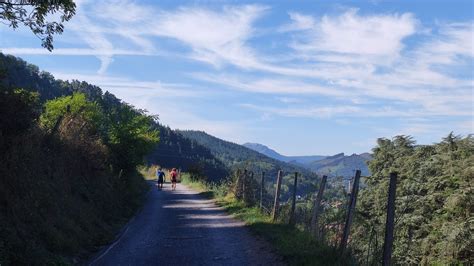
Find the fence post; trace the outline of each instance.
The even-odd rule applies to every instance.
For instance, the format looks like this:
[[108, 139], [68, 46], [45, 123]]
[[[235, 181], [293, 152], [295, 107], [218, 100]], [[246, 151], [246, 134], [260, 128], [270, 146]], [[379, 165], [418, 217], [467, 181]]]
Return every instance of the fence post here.
[[295, 223], [295, 212], [296, 202], [297, 184], [297, 178], [298, 174], [299, 173], [295, 172], [294, 181], [293, 191], [292, 198], [292, 202], [290, 215], [289, 224], [294, 225]]
[[278, 172], [277, 180], [277, 184], [276, 188], [274, 204], [272, 214], [272, 220], [275, 221], [278, 215], [279, 207], [279, 199], [281, 186], [282, 172], [280, 169]]
[[318, 227], [318, 222], [320, 206], [325, 188], [325, 187], [327, 180], [327, 176], [323, 174], [322, 180], [321, 180], [318, 193], [314, 201], [313, 206], [313, 212], [311, 222], [311, 230], [314, 236], [318, 237], [318, 235], [319, 237], [317, 225]]
[[383, 253], [383, 261], [382, 265], [391, 265], [391, 261], [393, 241], [395, 210], [396, 186], [397, 180], [397, 173], [390, 173], [390, 179], [388, 195], [387, 210], [386, 222], [385, 235]]
[[242, 193], [242, 172], [240, 168], [238, 170], [237, 168], [236, 174], [235, 193], [234, 193], [236, 198], [239, 199], [241, 199]]
[[245, 203], [246, 195], [246, 187], [247, 175], [248, 173], [246, 169], [244, 171], [242, 182], [242, 198]]
[[253, 171], [249, 171], [249, 176], [246, 180], [246, 187], [247, 191], [246, 192], [246, 196], [245, 200], [247, 204], [252, 205], [255, 203], [256, 197], [254, 188], [252, 185], [252, 183], [254, 179], [254, 173]]
[[355, 176], [352, 188], [351, 196], [346, 219], [344, 227], [343, 235], [341, 240], [340, 247], [341, 252], [342, 254], [345, 250], [347, 243], [349, 235], [353, 216], [355, 209], [357, 196], [358, 192], [360, 176], [361, 176], [361, 171], [357, 169]]
[[260, 196], [260, 208], [262, 211], [263, 207], [263, 203], [264, 187], [265, 177], [265, 173], [266, 172], [262, 171], [261, 179]]

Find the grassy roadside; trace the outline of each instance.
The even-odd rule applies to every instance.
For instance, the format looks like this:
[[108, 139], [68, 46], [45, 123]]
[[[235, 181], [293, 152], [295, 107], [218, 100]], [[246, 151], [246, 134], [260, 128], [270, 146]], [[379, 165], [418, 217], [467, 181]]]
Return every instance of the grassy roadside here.
[[224, 185], [210, 185], [203, 182], [191, 180], [188, 175], [183, 175], [182, 183], [187, 186], [193, 189], [204, 193], [209, 197], [215, 199], [216, 203], [225, 208], [227, 212], [231, 214], [236, 218], [244, 221], [253, 233], [261, 237], [271, 244], [275, 251], [290, 265], [349, 265], [353, 264], [348, 257], [342, 257], [334, 248], [322, 244], [318, 242], [309, 234], [286, 224], [272, 222], [270, 216], [261, 212], [258, 207], [247, 207], [243, 202], [236, 200], [230, 193], [225, 193], [228, 187]]

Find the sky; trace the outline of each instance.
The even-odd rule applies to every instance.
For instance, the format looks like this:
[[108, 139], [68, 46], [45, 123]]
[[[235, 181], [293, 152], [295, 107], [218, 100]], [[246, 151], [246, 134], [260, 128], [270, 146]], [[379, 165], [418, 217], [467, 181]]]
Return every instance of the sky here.
[[49, 52], [40, 46], [40, 40], [26, 28], [12, 29], [0, 24], [0, 52], [18, 56], [61, 79], [67, 80], [78, 79], [97, 85], [129, 103], [157, 115], [162, 123], [172, 128], [202, 130], [223, 139], [237, 143], [254, 142], [264, 144], [286, 155], [330, 155], [343, 152], [347, 154], [369, 152], [376, 144], [377, 137], [391, 138], [397, 135], [411, 135], [420, 144], [430, 144], [439, 141], [451, 131], [462, 135], [473, 134], [474, 94], [474, 8], [471, 0], [355, 1], [180, 1], [82, 0], [77, 2], [76, 14], [71, 21], [65, 23], [65, 33], [54, 37], [54, 52]]

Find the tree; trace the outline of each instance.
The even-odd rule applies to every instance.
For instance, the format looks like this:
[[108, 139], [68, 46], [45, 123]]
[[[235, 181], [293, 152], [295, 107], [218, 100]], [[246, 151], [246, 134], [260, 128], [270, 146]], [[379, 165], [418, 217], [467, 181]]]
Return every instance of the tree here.
[[373, 176], [366, 178], [367, 187], [361, 191], [353, 239], [356, 244], [352, 245], [355, 254], [361, 262], [369, 264], [378, 264], [380, 260], [384, 224], [389, 171], [395, 171], [399, 173], [397, 189], [395, 237], [393, 254], [394, 264], [434, 264], [445, 265], [469, 263], [473, 253], [474, 240], [472, 238], [472, 215], [474, 196], [472, 185], [474, 174], [474, 141], [471, 135], [463, 138], [450, 133], [442, 142], [431, 145], [417, 145], [410, 136], [397, 136], [392, 139], [379, 139], [374, 149], [373, 160], [368, 164]]
[[88, 101], [84, 93], [74, 93], [73, 95], [60, 97], [53, 100], [47, 101], [45, 105], [45, 110], [40, 119], [41, 125], [48, 129], [53, 128], [60, 116], [64, 116], [68, 113], [75, 115], [79, 115], [86, 121], [94, 125], [98, 129], [102, 126], [103, 118], [100, 108], [97, 103]]
[[144, 156], [151, 152], [159, 140], [159, 131], [153, 127], [156, 117], [147, 115], [146, 116], [145, 111], [136, 110], [131, 106], [125, 104], [107, 114], [107, 129], [108, 127], [107, 144], [111, 149], [114, 159], [114, 165], [118, 167], [118, 169], [128, 170], [133, 169], [139, 164], [143, 162]]
[[[63, 22], [68, 21], [72, 18], [75, 13], [76, 4], [71, 0], [6, 0], [2, 1], [0, 0], [0, 21], [12, 28], [18, 28], [20, 24], [29, 27], [34, 34], [41, 40], [42, 46], [50, 51], [53, 51], [53, 35], [62, 33], [64, 29]], [[61, 13], [59, 17], [60, 22], [47, 20], [47, 16], [57, 13]]]

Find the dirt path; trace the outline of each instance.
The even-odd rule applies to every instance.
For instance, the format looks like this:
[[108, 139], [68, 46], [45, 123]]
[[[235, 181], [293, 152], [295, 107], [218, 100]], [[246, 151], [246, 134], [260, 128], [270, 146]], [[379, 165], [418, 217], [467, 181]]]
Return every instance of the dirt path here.
[[176, 191], [170, 191], [170, 185], [166, 184], [163, 191], [158, 191], [155, 186], [148, 196], [147, 201], [141, 212], [130, 222], [119, 239], [99, 254], [91, 261], [91, 265], [281, 265], [282, 263], [270, 250], [267, 244], [257, 239], [248, 232], [243, 223], [232, 218], [210, 200], [204, 198], [197, 192], [193, 191], [178, 183]]

